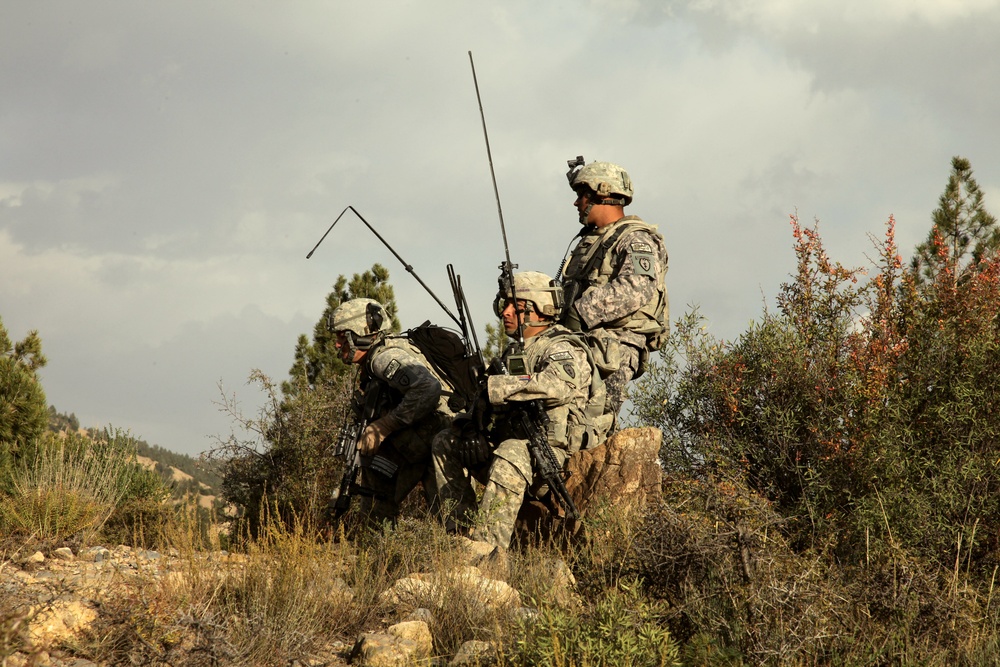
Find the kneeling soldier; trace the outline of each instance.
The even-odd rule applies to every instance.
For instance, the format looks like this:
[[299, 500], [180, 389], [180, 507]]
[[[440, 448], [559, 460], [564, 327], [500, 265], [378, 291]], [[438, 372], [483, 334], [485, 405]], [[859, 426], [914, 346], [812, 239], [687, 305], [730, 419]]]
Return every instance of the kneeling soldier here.
[[435, 485], [430, 459], [430, 444], [435, 434], [447, 427], [453, 416], [444, 393], [451, 390], [419, 350], [405, 338], [390, 338], [391, 319], [382, 305], [375, 300], [362, 298], [344, 302], [332, 314], [331, 330], [337, 335], [335, 345], [344, 363], [360, 365], [359, 384], [355, 399], [356, 406], [375, 403], [374, 419], [360, 435], [357, 449], [365, 461], [376, 455], [398, 467], [394, 472], [386, 465], [362, 466], [360, 509], [372, 521], [396, 520], [402, 500], [422, 481], [427, 504], [435, 506]]
[[[540, 475], [538, 452], [532, 455], [530, 439], [532, 435], [546, 447], [560, 472], [570, 454], [582, 447], [596, 445], [600, 438], [594, 436], [593, 418], [604, 411], [604, 383], [592, 370], [586, 344], [579, 335], [556, 323], [562, 303], [561, 290], [548, 276], [537, 272], [522, 272], [514, 275], [514, 290], [498, 294], [495, 309], [509, 337], [524, 339], [523, 350], [515, 343], [508, 346], [500, 359], [501, 373], [487, 377], [486, 394], [493, 411], [492, 426], [486, 437], [496, 446], [484, 478], [486, 484], [479, 506], [479, 517], [470, 537], [504, 548], [509, 548], [519, 510], [528, 492], [541, 493], [546, 482]], [[462, 437], [439, 437], [434, 441], [434, 464], [442, 502], [456, 504], [452, 516], [462, 517], [475, 499], [466, 470], [474, 470], [475, 456], [470, 458], [468, 448], [477, 449], [477, 443]], [[526, 423], [535, 422], [530, 428], [545, 428], [544, 434], [525, 432]], [[536, 414], [536, 406], [544, 419], [524, 419], [525, 415]], [[560, 487], [563, 480], [556, 475]]]

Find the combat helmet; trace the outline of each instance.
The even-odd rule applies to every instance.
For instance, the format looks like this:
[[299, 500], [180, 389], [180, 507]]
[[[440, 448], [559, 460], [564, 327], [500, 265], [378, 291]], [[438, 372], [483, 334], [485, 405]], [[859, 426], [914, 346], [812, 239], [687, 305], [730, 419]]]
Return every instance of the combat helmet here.
[[[494, 309], [498, 317], [502, 316], [507, 301], [514, 298], [532, 303], [533, 310], [554, 320], [558, 319], [564, 304], [563, 289], [551, 278], [547, 275], [536, 271], [526, 271], [513, 274], [513, 289], [501, 278], [501, 284], [494, 305]], [[535, 321], [529, 323], [540, 323]]]
[[344, 333], [351, 351], [356, 350], [368, 350], [381, 335], [391, 332], [392, 320], [385, 308], [377, 300], [366, 298], [358, 298], [344, 302], [334, 310], [329, 319], [329, 329], [335, 333]]
[[596, 203], [625, 206], [631, 203], [634, 191], [631, 179], [624, 168], [614, 163], [597, 161], [585, 164], [583, 156], [566, 161], [571, 170], [566, 174], [572, 190], [579, 192], [581, 188], [586, 188], [604, 200]]

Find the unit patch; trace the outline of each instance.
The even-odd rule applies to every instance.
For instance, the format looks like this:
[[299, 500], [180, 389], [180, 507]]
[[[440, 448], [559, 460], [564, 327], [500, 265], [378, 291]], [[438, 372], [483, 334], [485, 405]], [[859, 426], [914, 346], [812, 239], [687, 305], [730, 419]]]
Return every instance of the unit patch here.
[[571, 353], [568, 351], [559, 351], [548, 356], [549, 360], [555, 361], [570, 360], [573, 358]]
[[392, 380], [395, 375], [399, 370], [401, 366], [400, 362], [398, 360], [392, 359], [388, 365], [385, 370], [385, 380]]
[[634, 273], [640, 275], [646, 275], [656, 277], [654, 273], [655, 264], [653, 256], [648, 254], [635, 253], [631, 255]]
[[651, 245], [647, 243], [641, 242], [635, 242], [630, 245], [630, 250], [633, 252], [651, 254], [653, 253], [653, 249]]
[[576, 374], [575, 369], [573, 365], [569, 363], [563, 364], [563, 368], [565, 372], [571, 379], [575, 379]]

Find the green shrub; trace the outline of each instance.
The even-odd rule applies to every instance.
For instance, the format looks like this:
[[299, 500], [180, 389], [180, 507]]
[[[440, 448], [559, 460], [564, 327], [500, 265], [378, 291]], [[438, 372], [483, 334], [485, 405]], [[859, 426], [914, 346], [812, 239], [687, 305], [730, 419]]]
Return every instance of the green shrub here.
[[10, 471], [10, 492], [0, 496], [0, 525], [7, 534], [18, 534], [48, 540], [57, 540], [73, 537], [93, 538], [113, 516], [121, 525], [130, 525], [131, 508], [138, 503], [160, 505], [168, 493], [157, 476], [136, 462], [134, 438], [121, 431], [109, 429], [96, 441], [82, 435], [70, 433], [63, 435], [47, 432], [35, 441], [29, 453], [25, 453]]
[[664, 623], [666, 612], [662, 605], [642, 596], [638, 582], [607, 590], [584, 614], [558, 607], [542, 605], [536, 617], [526, 620], [512, 650], [505, 657], [509, 664], [551, 667], [567, 665], [612, 666], [625, 665], [666, 667], [680, 664], [678, 649]]
[[337, 376], [332, 383], [297, 392], [293, 397], [282, 400], [275, 385], [258, 370], [250, 378], [266, 392], [266, 403], [256, 417], [248, 418], [240, 414], [232, 401], [226, 404], [249, 437], [242, 439], [234, 435], [214, 449], [213, 457], [221, 460], [223, 469], [222, 497], [239, 508], [239, 518], [233, 532], [256, 537], [269, 518], [279, 518], [291, 528], [298, 520], [317, 527], [325, 521], [330, 498], [339, 481], [342, 462], [332, 455], [346, 413], [350, 378]]
[[834, 542], [838, 557], [856, 564], [870, 553], [873, 542], [904, 548], [943, 567], [953, 567], [958, 558], [964, 571], [987, 577], [1000, 562], [1000, 469], [996, 465], [1000, 418], [1000, 319], [1000, 259], [990, 254], [961, 277], [945, 262], [923, 284], [901, 266], [890, 218], [873, 277], [861, 283], [858, 270], [849, 270], [827, 259], [818, 231], [801, 228], [793, 217], [798, 272], [780, 289], [778, 313], [768, 313], [733, 342], [716, 341], [703, 332], [696, 312], [677, 324], [666, 364], [641, 380], [634, 397], [639, 421], [660, 425], [665, 431], [664, 463], [667, 470], [725, 470], [773, 502], [785, 519], [784, 532], [800, 550]]

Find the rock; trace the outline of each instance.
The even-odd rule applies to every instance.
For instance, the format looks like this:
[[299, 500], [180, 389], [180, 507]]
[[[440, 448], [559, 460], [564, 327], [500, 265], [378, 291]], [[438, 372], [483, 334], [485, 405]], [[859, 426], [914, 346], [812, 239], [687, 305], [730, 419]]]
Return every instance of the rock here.
[[338, 577], [334, 581], [332, 585], [334, 595], [340, 598], [341, 604], [348, 605], [354, 598], [354, 592], [349, 585], [342, 578]]
[[[644, 427], [621, 430], [597, 447], [578, 452], [569, 458], [566, 465], [567, 476], [565, 485], [581, 517], [602, 506], [613, 505], [616, 513], [625, 514], [643, 506], [648, 499], [660, 496], [662, 489], [662, 473], [658, 458], [662, 435], [658, 428]], [[545, 498], [530, 500], [523, 505], [518, 516], [519, 531], [548, 533], [554, 528], [566, 528], [571, 536], [577, 534], [582, 526], [581, 522], [569, 518], [559, 524], [553, 523], [553, 516], [564, 516], [565, 512], [556, 503], [549, 493]]]
[[415, 608], [403, 621], [422, 621], [430, 626], [434, 621], [434, 617], [432, 612], [430, 609], [423, 607]]
[[426, 659], [430, 657], [433, 651], [433, 638], [430, 630], [428, 624], [422, 621], [416, 620], [398, 623], [388, 628], [386, 633], [400, 639], [412, 641], [416, 646], [414, 657], [419, 660]]
[[521, 606], [510, 611], [510, 616], [515, 622], [528, 623], [534, 620], [539, 614], [538, 610], [528, 607]]
[[558, 606], [566, 608], [575, 606], [580, 602], [575, 590], [576, 584], [576, 579], [566, 562], [562, 559], [549, 558], [540, 562], [537, 566], [540, 570], [537, 577], [539, 581], [547, 582], [545, 589], [545, 599], [554, 603]]
[[95, 546], [82, 549], [79, 551], [78, 556], [80, 560], [91, 562], [103, 562], [111, 559], [112, 552], [104, 547], [100, 546]]
[[517, 604], [520, 600], [520, 594], [505, 582], [484, 577], [481, 571], [473, 566], [464, 566], [447, 572], [430, 574], [418, 573], [399, 580], [389, 589], [380, 594], [382, 601], [398, 608], [415, 608], [425, 606], [436, 608], [442, 607], [446, 598], [456, 594], [471, 598], [472, 603], [489, 607], [498, 608]]
[[438, 586], [432, 582], [411, 576], [396, 581], [391, 588], [381, 593], [380, 597], [382, 601], [395, 607], [412, 608], [427, 606], [438, 608], [443, 604], [442, 592]]
[[497, 660], [497, 652], [494, 646], [488, 642], [477, 640], [471, 640], [463, 643], [459, 650], [449, 664], [452, 667], [464, 666], [465, 667], [488, 667], [496, 664]]
[[416, 653], [418, 648], [415, 642], [397, 637], [393, 635], [376, 633], [364, 633], [359, 638], [351, 654], [350, 664], [365, 667], [402, 667], [413, 664], [417, 660]]
[[39, 646], [50, 646], [79, 634], [90, 627], [98, 615], [95, 609], [87, 603], [77, 600], [55, 600], [43, 607], [32, 619], [29, 625], [29, 638]]
[[494, 550], [494, 546], [486, 542], [471, 539], [459, 536], [457, 539], [461, 547], [468, 557], [467, 563], [474, 566], [478, 561], [487, 556]]
[[52, 553], [52, 556], [57, 559], [69, 561], [74, 559], [74, 555], [71, 549], [67, 547], [56, 548]]
[[580, 513], [585, 513], [592, 504], [603, 502], [613, 502], [617, 511], [627, 512], [641, 506], [651, 497], [659, 497], [662, 489], [662, 475], [659, 458], [662, 434], [659, 429], [647, 427], [626, 429], [618, 432], [598, 447], [579, 452], [570, 458], [567, 464], [568, 477], [566, 486]]
[[40, 551], [35, 551], [32, 555], [25, 559], [25, 563], [30, 564], [40, 564], [45, 562], [45, 558], [44, 554]]

